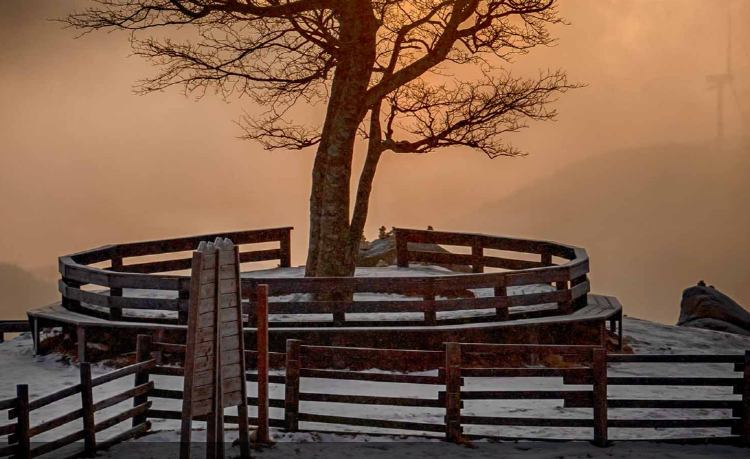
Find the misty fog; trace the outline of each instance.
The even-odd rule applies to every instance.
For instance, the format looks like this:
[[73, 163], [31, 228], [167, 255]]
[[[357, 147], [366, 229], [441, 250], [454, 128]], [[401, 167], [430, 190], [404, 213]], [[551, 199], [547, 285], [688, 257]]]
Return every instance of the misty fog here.
[[[530, 154], [525, 158], [490, 160], [478, 152], [457, 148], [422, 156], [385, 154], [375, 180], [366, 237], [375, 238], [379, 226], [427, 227], [544, 238], [586, 247], [591, 257], [592, 292], [618, 296], [628, 315], [673, 323], [678, 315], [681, 290], [703, 278], [749, 308], [747, 214], [749, 164], [750, 88], [750, 0], [577, 0], [561, 2], [560, 10], [571, 25], [551, 27], [558, 45], [518, 57], [512, 68], [521, 75], [541, 69], [566, 69], [570, 80], [589, 85], [561, 96], [557, 122], [536, 124], [506, 139]], [[138, 97], [131, 92], [135, 80], [155, 73], [155, 69], [131, 56], [126, 33], [97, 33], [74, 40], [75, 32], [47, 19], [62, 16], [89, 3], [83, 0], [2, 0], [0, 8], [0, 262], [35, 274], [53, 287], [57, 256], [106, 244], [211, 232], [293, 225], [293, 264], [305, 263], [311, 169], [315, 149], [267, 153], [256, 143], [238, 140], [243, 131], [233, 123], [246, 111], [258, 111], [247, 99], [224, 101], [209, 93], [200, 102], [175, 90]], [[726, 70], [729, 14], [733, 19], [731, 56], [735, 81], [725, 100], [726, 147], [716, 146], [716, 96], [705, 77]], [[29, 303], [0, 295], [0, 318], [23, 317]], [[299, 115], [319, 119], [321, 107], [299, 107]], [[212, 186], [195, 186], [209, 176]], [[353, 169], [361, 169], [362, 148]], [[29, 291], [40, 287], [29, 280]]]

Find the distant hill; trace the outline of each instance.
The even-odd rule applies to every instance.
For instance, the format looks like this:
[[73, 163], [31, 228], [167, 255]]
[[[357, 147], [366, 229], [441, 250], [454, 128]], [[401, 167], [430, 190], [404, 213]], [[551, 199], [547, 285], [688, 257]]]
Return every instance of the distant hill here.
[[459, 218], [445, 221], [443, 229], [475, 231], [557, 241], [585, 247], [591, 258], [593, 291], [618, 296], [630, 315], [670, 323], [676, 323], [682, 290], [697, 283], [701, 279], [720, 288], [747, 309], [750, 304], [750, 151], [732, 150], [716, 155], [708, 145], [663, 145], [623, 151], [616, 151], [577, 163], [532, 184], [509, 197], [468, 212]]
[[59, 298], [56, 284], [50, 281], [41, 279], [33, 274], [15, 265], [0, 262], [0, 320], [25, 319], [28, 310], [49, 304]]

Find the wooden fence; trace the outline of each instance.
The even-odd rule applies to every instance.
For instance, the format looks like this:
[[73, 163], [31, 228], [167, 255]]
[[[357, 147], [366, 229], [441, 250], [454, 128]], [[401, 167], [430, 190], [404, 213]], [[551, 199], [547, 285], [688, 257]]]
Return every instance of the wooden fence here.
[[0, 343], [3, 343], [5, 338], [5, 333], [20, 333], [30, 331], [29, 321], [11, 320], [2, 320], [0, 323]]
[[[116, 321], [124, 320], [139, 321], [134, 317], [123, 317], [123, 309], [144, 310], [178, 311], [178, 319], [161, 319], [161, 322], [187, 324], [190, 276], [158, 274], [191, 269], [191, 258], [187, 256], [174, 260], [125, 263], [128, 258], [194, 251], [201, 241], [213, 240], [217, 237], [228, 238], [238, 245], [278, 242], [280, 248], [240, 252], [240, 263], [279, 260], [280, 267], [289, 267], [291, 263], [291, 248], [290, 237], [292, 228], [275, 228], [259, 230], [211, 234], [182, 238], [105, 246], [59, 258], [59, 271], [62, 277], [59, 283], [63, 306], [69, 310]], [[124, 289], [145, 289], [172, 292], [171, 297], [141, 298], [125, 294]], [[81, 303], [108, 308], [107, 312], [82, 307]], [[109, 288], [103, 291], [83, 290], [88, 285]], [[101, 269], [91, 265], [107, 262], [112, 266]], [[159, 319], [149, 318], [149, 322], [159, 322]]]
[[[0, 457], [12, 456], [21, 459], [31, 459], [55, 451], [77, 442], [82, 442], [81, 447], [73, 449], [68, 457], [92, 456], [95, 452], [107, 449], [113, 445], [143, 433], [149, 429], [150, 425], [142, 416], [150, 408], [151, 402], [138, 403], [139, 399], [153, 389], [153, 383], [137, 384], [132, 388], [115, 395], [96, 401], [92, 389], [131, 375], [138, 377], [145, 374], [156, 365], [152, 359], [96, 377], [92, 377], [89, 363], [80, 364], [80, 383], [34, 400], [30, 400], [28, 384], [17, 385], [17, 395], [15, 399], [0, 400], [0, 411], [8, 411], [8, 418], [16, 422], [0, 426], [0, 437], [7, 435], [7, 446], [0, 446]], [[31, 413], [49, 410], [49, 405], [75, 396], [80, 397], [80, 407], [35, 425], [31, 421]], [[39, 436], [76, 421], [80, 422], [80, 428], [69, 434], [63, 434], [58, 438], [42, 442], [34, 440]], [[97, 413], [131, 399], [135, 400], [134, 407], [102, 420], [96, 420]], [[130, 419], [138, 419], [142, 419], [125, 431], [103, 440], [96, 438], [100, 433]]]
[[[477, 427], [542, 426], [552, 428], [590, 428], [592, 443], [602, 446], [608, 443], [610, 429], [650, 428], [669, 429], [725, 428], [731, 433], [724, 437], [707, 437], [690, 440], [732, 442], [750, 446], [750, 350], [743, 355], [633, 355], [609, 354], [600, 346], [506, 345], [446, 343], [442, 351], [425, 351], [307, 346], [296, 340], [288, 340], [286, 353], [267, 353], [268, 366], [281, 371], [264, 378], [250, 371], [244, 377], [249, 384], [284, 386], [283, 398], [269, 397], [269, 389], [258, 388], [258, 396], [248, 397], [249, 406], [269, 406], [277, 416], [266, 414], [247, 418], [250, 425], [289, 431], [326, 431], [316, 425], [352, 426], [375, 436], [384, 429], [421, 435], [442, 436], [451, 442], [491, 437], [502, 440], [518, 438], [511, 435], [487, 434], [473, 430]], [[182, 400], [181, 383], [159, 388], [150, 376], [184, 376], [183, 367], [160, 364], [167, 353], [173, 357], [185, 353], [184, 345], [154, 342], [147, 334], [138, 337], [137, 363], [92, 379], [89, 364], [80, 365], [81, 383], [35, 400], [29, 400], [28, 386], [19, 384], [17, 398], [0, 401], [0, 411], [8, 411], [12, 424], [0, 425], [0, 436], [7, 436], [9, 445], [0, 447], [0, 457], [33, 458], [79, 441], [83, 444], [73, 456], [87, 455], [149, 430], [148, 418], [180, 420], [182, 411], [159, 408], [160, 400]], [[491, 416], [478, 416], [466, 411], [465, 403], [493, 400], [561, 400], [562, 408], [592, 408], [591, 416], [575, 417], [503, 417], [501, 408]], [[727, 364], [741, 374], [737, 377], [680, 377], [608, 376], [607, 365], [631, 363], [678, 364], [686, 363]], [[647, 399], [616, 398], [608, 395], [608, 387], [621, 385], [680, 387], [731, 387], [738, 398], [675, 399], [673, 394]], [[576, 388], [560, 390], [474, 390], [471, 378], [513, 378], [517, 377], [555, 378]], [[679, 418], [608, 419], [610, 411], [635, 408], [672, 409], [724, 409], [731, 413], [724, 418], [687, 417]], [[326, 414], [319, 412], [332, 404], [390, 406], [391, 418]], [[32, 426], [29, 414], [71, 396], [80, 396], [81, 408]], [[134, 386], [116, 395], [94, 402], [92, 388], [135, 374]], [[434, 422], [415, 422], [404, 420], [399, 409], [426, 408], [444, 414]], [[75, 421], [82, 422], [81, 429], [52, 441], [34, 444], [34, 437]], [[314, 380], [344, 380], [352, 382], [345, 395], [324, 389]], [[104, 420], [95, 420], [95, 413], [131, 399], [134, 406]], [[125, 431], [103, 441], [97, 438], [99, 432], [131, 419], [133, 424]], [[403, 384], [434, 387], [427, 395], [397, 394]], [[255, 368], [262, 359], [257, 351], [247, 350], [245, 356], [248, 368]], [[371, 395], [366, 387], [374, 382], [382, 384], [388, 396]], [[538, 365], [547, 356], [555, 356], [560, 366]], [[238, 416], [226, 416], [226, 424], [239, 424]], [[418, 366], [432, 372], [402, 373]], [[497, 379], [497, 387], [502, 388], [502, 380]]]
[[[377, 434], [378, 429], [407, 431], [418, 434], [441, 435], [451, 441], [482, 438], [513, 439], [512, 435], [502, 436], [463, 431], [478, 426], [531, 426], [592, 428], [591, 440], [598, 445], [607, 445], [609, 428], [731, 428], [731, 436], [701, 439], [738, 442], [750, 445], [750, 350], [743, 355], [634, 355], [608, 354], [604, 348], [595, 346], [508, 345], [447, 343], [442, 351], [427, 351], [306, 346], [297, 340], [288, 340], [286, 353], [268, 353], [269, 367], [283, 369], [283, 374], [271, 374], [267, 384], [284, 386], [284, 398], [268, 398], [248, 397], [248, 405], [276, 408], [277, 417], [268, 417], [268, 425], [288, 431], [321, 431], [321, 428], [300, 428], [300, 423], [308, 423], [363, 427], [365, 431]], [[594, 408], [590, 417], [569, 418], [480, 416], [462, 414], [464, 402], [487, 400], [561, 400], [564, 408]], [[608, 377], [607, 364], [626, 362], [681, 363], [730, 363], [742, 376], [731, 378], [677, 377]], [[721, 400], [627, 399], [608, 397], [608, 385], [731, 387], [742, 398]], [[403, 420], [322, 414], [311, 408], [328, 404], [376, 405], [394, 407], [392, 412], [398, 415], [398, 407], [444, 409], [444, 422], [412, 422]], [[434, 396], [377, 396], [366, 393], [345, 395], [324, 391], [309, 391], [314, 380], [352, 380], [351, 393], [358, 382], [393, 384], [386, 392], [397, 392], [397, 385], [407, 384], [435, 386]], [[634, 408], [706, 408], [731, 409], [731, 415], [724, 419], [687, 418], [681, 419], [608, 419], [609, 410]], [[467, 388], [466, 380], [473, 378], [511, 378], [515, 377], [555, 378], [576, 388], [561, 390], [506, 390], [478, 391]], [[179, 354], [185, 352], [182, 345], [156, 343], [145, 337], [141, 343], [149, 343], [141, 358], [147, 358], [148, 352]], [[153, 399], [182, 399], [182, 391], [157, 387], [145, 395]], [[144, 415], [149, 418], [180, 419], [181, 412], [154, 407]], [[151, 375], [183, 376], [183, 367], [156, 366], [149, 369]], [[565, 363], [558, 367], [540, 366], [539, 362], [548, 355], [559, 356]], [[258, 351], [246, 351], [246, 365], [251, 370], [258, 362]], [[431, 375], [406, 373], [416, 367], [433, 371]], [[247, 373], [246, 382], [258, 383], [258, 374]], [[264, 420], [259, 417], [249, 417], [249, 424], [256, 426]], [[227, 423], [238, 423], [236, 416], [227, 416]], [[259, 388], [257, 394], [266, 394], [270, 391]]]
[[[474, 274], [427, 277], [337, 278], [247, 278], [242, 280], [243, 298], [250, 299], [242, 306], [252, 327], [256, 319], [253, 294], [257, 285], [266, 284], [273, 297], [295, 293], [310, 294], [310, 301], [270, 302], [269, 314], [325, 314], [330, 319], [318, 320], [271, 322], [270, 327], [320, 327], [337, 326], [366, 327], [445, 325], [538, 317], [569, 314], [585, 306], [590, 286], [588, 279], [589, 260], [585, 250], [557, 243], [475, 234], [399, 229], [396, 233], [399, 266], [407, 266], [411, 262], [471, 264]], [[60, 258], [60, 289], [66, 309], [112, 320], [142, 321], [185, 324], [189, 294], [189, 276], [157, 274], [189, 268], [190, 258], [130, 264], [123, 263], [126, 258], [193, 250], [201, 240], [210, 240], [217, 236], [231, 238], [237, 245], [278, 241], [281, 248], [241, 253], [241, 262], [279, 259], [281, 267], [290, 266], [290, 228], [271, 229], [108, 246]], [[179, 311], [179, 319], [141, 319], [121, 314], [125, 309], [171, 311]], [[471, 255], [418, 250], [420, 242], [471, 247]], [[173, 291], [172, 298], [139, 298], [122, 289], [146, 289]], [[416, 318], [368, 320], [351, 316], [364, 313], [416, 314]], [[407, 295], [408, 300], [367, 301], [354, 295], [373, 293]], [[508, 295], [508, 288], [541, 284], [555, 286], [546, 291]], [[498, 250], [536, 257], [537, 261], [490, 256], [485, 250]], [[444, 312], [487, 310], [488, 314], [465, 317], [447, 317]], [[509, 312], [509, 307], [556, 304], [556, 308]], [[82, 288], [89, 285], [107, 287], [110, 291], [94, 291]], [[483, 273], [485, 267], [502, 268], [511, 271]], [[489, 289], [490, 296], [477, 297], [475, 289]], [[82, 303], [107, 308], [109, 312], [82, 307]], [[111, 261], [111, 268], [98, 268], [90, 265]], [[320, 301], [334, 295], [338, 301]]]

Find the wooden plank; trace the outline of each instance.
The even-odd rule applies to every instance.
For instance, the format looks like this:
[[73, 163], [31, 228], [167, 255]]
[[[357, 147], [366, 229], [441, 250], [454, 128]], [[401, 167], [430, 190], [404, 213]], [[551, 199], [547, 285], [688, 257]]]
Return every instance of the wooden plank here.
[[30, 428], [30, 407], [28, 389], [28, 385], [20, 383], [17, 387], [17, 393], [16, 397], [17, 403], [16, 407], [17, 421], [16, 433], [17, 439], [16, 443], [18, 443], [17, 450], [18, 457], [22, 459], [28, 459], [31, 457], [30, 446], [30, 438], [29, 434]]
[[428, 407], [441, 408], [445, 405], [438, 399], [428, 399], [401, 397], [387, 397], [377, 396], [355, 395], [323, 394], [315, 393], [299, 393], [300, 401], [352, 404], [365, 405], [386, 405], [412, 407]]
[[214, 384], [214, 374], [213, 369], [203, 371], [195, 372], [193, 380], [193, 386], [196, 387], [205, 386]]
[[156, 363], [154, 359], [150, 359], [143, 362], [139, 362], [113, 371], [103, 375], [96, 377], [92, 379], [92, 387], [96, 387], [132, 374], [136, 374], [142, 372], [146, 372], [156, 367]]
[[647, 408], [662, 409], [733, 409], [741, 407], [741, 401], [737, 400], [686, 400], [652, 399], [608, 399], [608, 408], [627, 409], [643, 409]]
[[195, 417], [204, 416], [213, 412], [214, 401], [213, 397], [207, 400], [197, 401], [192, 401], [192, 415]]
[[28, 434], [30, 438], [34, 437], [41, 434], [83, 417], [83, 409], [78, 409], [73, 411], [56, 417], [30, 428]]
[[219, 319], [220, 323], [223, 324], [232, 322], [236, 321], [236, 311], [233, 307], [232, 309], [221, 309], [218, 311]]
[[613, 419], [609, 420], [608, 424], [610, 428], [657, 428], [661, 429], [666, 428], [711, 428], [734, 427], [739, 426], [740, 420], [731, 418], [726, 418], [722, 419], [637, 419], [633, 420], [629, 419]]
[[160, 398], [176, 400], [182, 400], [184, 392], [181, 390], [176, 390], [153, 388], [149, 393], [149, 398]]
[[736, 355], [684, 355], [659, 355], [637, 354], [608, 354], [607, 359], [609, 363], [743, 363], [745, 356], [740, 354]]
[[242, 391], [234, 391], [236, 392], [224, 393], [224, 406], [226, 407], [233, 406], [237, 406], [241, 404], [242, 400]]
[[237, 336], [241, 333], [241, 325], [236, 321], [232, 321], [234, 322], [229, 322], [221, 325], [220, 332], [222, 337]]
[[222, 365], [221, 372], [223, 378], [227, 379], [234, 378], [238, 378], [242, 376], [241, 367], [239, 362], [234, 364], [228, 365]]
[[[227, 397], [227, 402], [237, 406], [239, 431], [240, 455], [242, 459], [249, 459], [251, 455], [249, 447], [250, 446], [247, 395], [247, 385], [244, 378], [246, 374], [244, 337], [242, 325], [243, 324], [242, 311], [241, 273], [240, 271], [241, 255], [239, 252], [239, 247], [235, 245], [234, 252], [236, 261], [234, 267], [235, 268], [233, 276], [237, 281], [235, 292], [236, 305], [234, 305], [236, 313], [236, 324], [240, 338], [240, 347], [237, 352], [229, 353], [236, 355], [240, 368], [240, 373], [242, 376], [241, 388], [239, 392], [240, 400], [234, 400], [231, 394]], [[286, 231], [281, 240], [290, 240], [290, 232]], [[223, 360], [224, 353], [223, 351], [219, 357]]]
[[124, 258], [167, 253], [192, 251], [203, 241], [213, 241], [218, 237], [230, 239], [236, 245], [255, 243], [271, 242], [278, 241], [287, 236], [293, 227], [285, 227], [283, 228], [277, 228], [232, 232], [214, 233], [187, 237], [122, 244], [118, 245], [119, 254]]
[[[136, 362], [141, 363], [156, 362], [151, 358], [152, 346], [152, 337], [149, 335], [138, 335], [136, 343]], [[130, 411], [134, 413], [131, 427], [135, 427], [147, 421], [144, 414], [150, 405], [148, 401], [148, 393], [133, 397], [133, 407]], [[144, 364], [144, 367], [136, 370], [140, 370], [135, 373], [134, 386], [142, 386], [146, 384], [150, 381], [150, 375], [148, 371], [142, 369], [147, 367]]]
[[439, 385], [444, 384], [444, 379], [437, 376], [425, 376], [381, 373], [367, 373], [350, 371], [330, 370], [301, 369], [300, 372], [301, 377], [310, 378], [327, 379], [367, 381], [411, 384], [434, 385]]
[[99, 422], [95, 426], [95, 432], [99, 432], [105, 430], [130, 419], [137, 419], [145, 416], [146, 411], [151, 407], [152, 403], [150, 401], [140, 405], [136, 406], [114, 416]]
[[7, 424], [5, 425], [0, 425], [0, 436], [3, 436], [12, 435], [16, 433], [16, 424]]
[[303, 413], [299, 413], [299, 421], [308, 422], [325, 423], [345, 425], [362, 426], [373, 428], [379, 428], [401, 430], [445, 433], [445, 426], [438, 424], [421, 423], [385, 420], [324, 415]]
[[594, 433], [594, 445], [601, 447], [606, 446], [608, 441], [608, 425], [607, 398], [608, 394], [607, 383], [607, 363], [606, 350], [603, 348], [593, 350], [593, 401]]
[[462, 432], [461, 423], [461, 379], [462, 349], [459, 343], [446, 343], [445, 350], [446, 394], [445, 398], [446, 418], [446, 440], [456, 442], [460, 440]]
[[207, 284], [201, 284], [200, 289], [199, 298], [202, 299], [215, 298], [216, 294], [215, 293], [216, 287], [216, 283], [211, 283]]
[[585, 345], [546, 345], [530, 344], [526, 345], [520, 344], [461, 344], [462, 353], [493, 353], [501, 355], [526, 355], [530, 354], [547, 355], [568, 355], [591, 356], [593, 351], [598, 348], [597, 346]]
[[222, 295], [228, 294], [232, 296], [229, 297], [235, 297], [236, 293], [237, 285], [237, 279], [226, 279], [224, 280], [220, 280], [219, 285], [219, 294]]
[[487, 368], [461, 369], [461, 375], [465, 377], [561, 377], [586, 379], [590, 381], [591, 375], [591, 369], [587, 368], [548, 368]]
[[194, 372], [198, 372], [209, 371], [213, 369], [215, 361], [214, 357], [209, 355], [210, 356], [200, 357], [195, 360]]
[[257, 320], [258, 377], [258, 429], [257, 434], [259, 442], [266, 443], [270, 442], [269, 429], [269, 421], [270, 415], [268, 398], [269, 400], [269, 359], [268, 355], [269, 349], [268, 324], [268, 285], [259, 285], [256, 290]]
[[223, 352], [226, 352], [234, 350], [238, 350], [240, 347], [240, 335], [234, 335], [232, 336], [221, 337], [221, 348]]
[[100, 411], [130, 399], [147, 393], [151, 396], [150, 392], [154, 389], [154, 381], [150, 381], [146, 384], [137, 386], [110, 397], [102, 400], [93, 404], [93, 411]]
[[296, 432], [299, 427], [300, 378], [302, 373], [300, 366], [301, 352], [301, 342], [298, 340], [286, 340], [286, 359], [285, 388], [285, 427], [288, 432]]
[[437, 368], [442, 366], [444, 358], [444, 353], [439, 351], [424, 351], [389, 349], [379, 349], [344, 347], [301, 346], [302, 364], [305, 368], [331, 368], [327, 363], [334, 357], [339, 360], [345, 365], [366, 360], [374, 366], [381, 366], [385, 368], [395, 367], [399, 365], [414, 362], [426, 366]]
[[0, 400], [0, 411], [7, 410], [12, 408], [16, 406], [16, 400], [17, 399], [14, 398], [10, 399]]
[[[34, 400], [29, 403], [30, 412], [36, 410], [55, 402], [76, 394], [80, 393], [81, 387], [79, 383], [51, 394]], [[16, 413], [12, 412], [9, 415], [9, 419], [13, 419], [16, 417]]]
[[592, 401], [592, 391], [503, 391], [472, 391], [462, 390], [461, 395], [462, 400], [517, 400], [521, 399], [538, 400], [571, 400]]
[[464, 424], [477, 425], [508, 426], [523, 426], [546, 427], [593, 427], [595, 422], [591, 419], [550, 418], [513, 417], [497, 417], [475, 416], [461, 416], [460, 422]]
[[238, 377], [226, 379], [222, 381], [222, 389], [224, 393], [227, 393], [241, 390], [241, 385], [245, 383], [244, 378]]
[[198, 328], [212, 327], [216, 324], [215, 312], [207, 312], [199, 315], [197, 324]]
[[94, 430], [95, 424], [93, 394], [93, 384], [90, 365], [89, 363], [82, 363], [79, 365], [81, 385], [82, 386], [81, 395], [82, 408], [79, 415], [83, 418], [85, 452], [90, 455], [94, 454], [97, 448], [96, 442], [96, 438]]
[[608, 385], [654, 385], [677, 386], [715, 386], [719, 387], [726, 386], [742, 387], [743, 383], [741, 378], [715, 378], [661, 377], [608, 377]]
[[100, 442], [97, 448], [99, 450], [106, 450], [117, 444], [128, 440], [136, 437], [140, 435], [144, 434], [149, 430], [151, 425], [149, 421], [139, 425], [131, 428], [104, 441]]

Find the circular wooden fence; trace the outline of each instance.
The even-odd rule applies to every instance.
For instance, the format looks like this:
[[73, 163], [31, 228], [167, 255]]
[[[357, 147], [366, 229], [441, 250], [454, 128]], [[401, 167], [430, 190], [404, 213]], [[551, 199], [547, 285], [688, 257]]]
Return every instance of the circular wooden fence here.
[[[258, 284], [267, 284], [272, 297], [269, 305], [270, 327], [340, 327], [431, 326], [507, 320], [570, 314], [585, 306], [590, 286], [588, 279], [589, 259], [584, 249], [557, 243], [486, 235], [396, 228], [398, 267], [408, 267], [410, 263], [454, 264], [471, 266], [473, 273], [427, 277], [308, 278], [256, 277], [242, 279], [243, 309], [249, 325], [253, 325], [255, 314], [253, 292]], [[194, 236], [175, 239], [111, 245], [58, 258], [62, 278], [59, 284], [63, 306], [68, 310], [114, 321], [185, 324], [187, 319], [190, 277], [171, 273], [190, 269], [190, 253], [203, 240], [227, 237], [240, 247], [240, 260], [243, 264], [278, 259], [280, 267], [290, 267], [291, 253], [290, 227]], [[425, 243], [469, 247], [472, 253], [460, 254], [419, 250]], [[277, 243], [279, 248], [252, 250], [252, 244]], [[166, 257], [171, 255], [175, 260], [132, 260], [137, 257], [157, 256]], [[363, 319], [362, 314], [381, 313], [383, 320]], [[155, 317], [159, 311], [172, 311], [171, 317]], [[327, 298], [352, 298], [347, 301], [321, 301]], [[447, 314], [482, 310], [483, 314]], [[278, 296], [297, 294], [292, 302]], [[502, 268], [497, 272], [484, 272], [486, 268]], [[137, 314], [122, 314], [127, 310], [143, 311]], [[274, 320], [274, 316], [291, 318], [291, 320]], [[371, 294], [402, 295], [391, 300], [389, 296]], [[517, 307], [545, 305], [537, 308]]]

